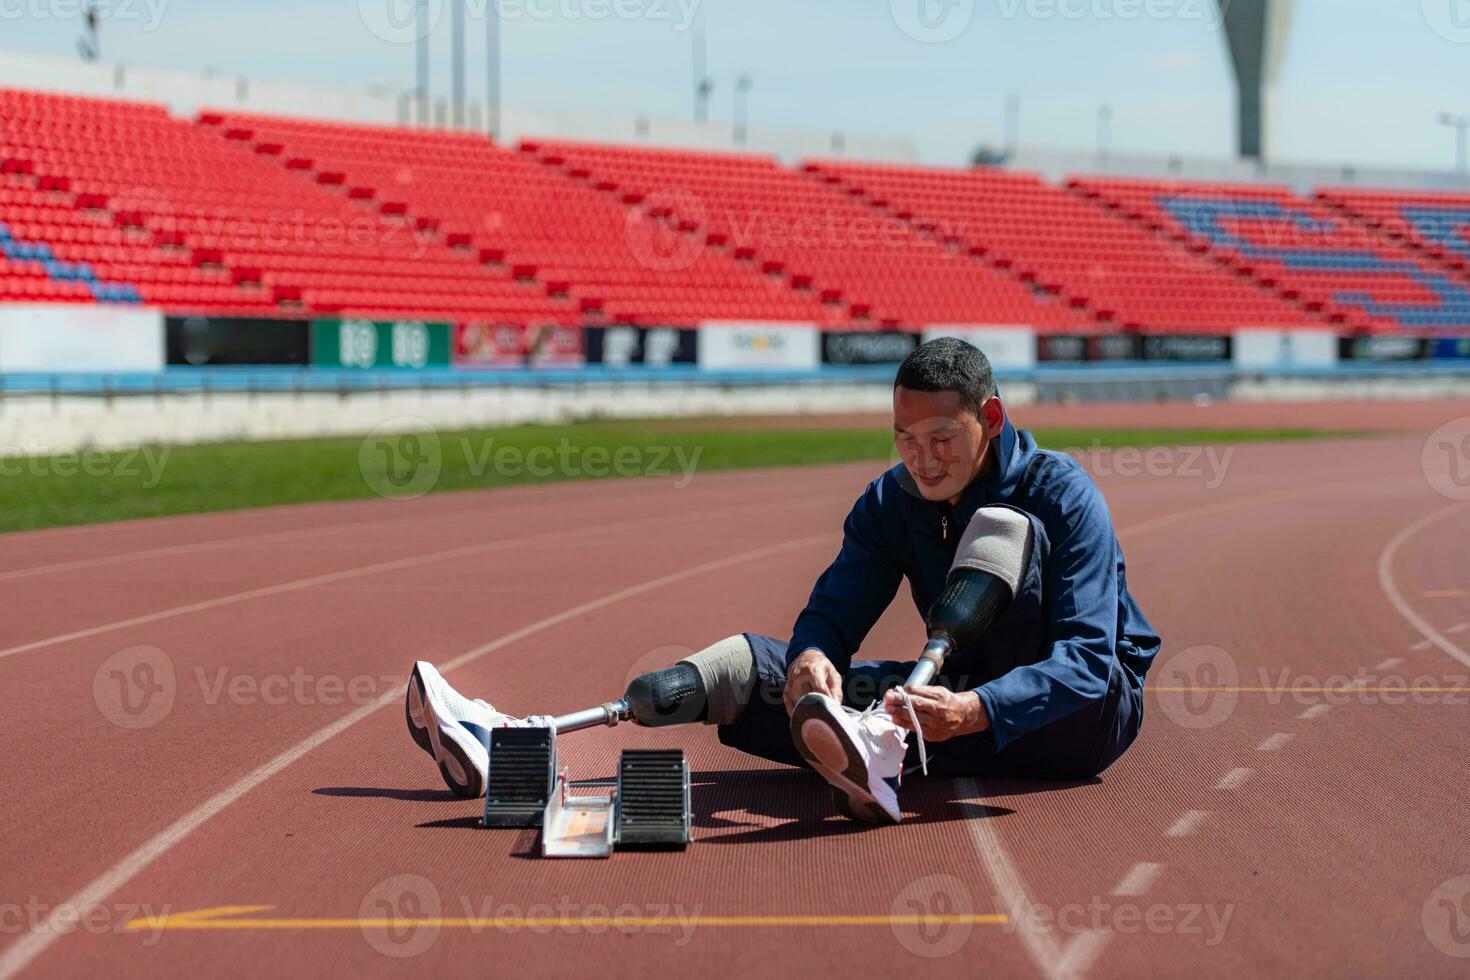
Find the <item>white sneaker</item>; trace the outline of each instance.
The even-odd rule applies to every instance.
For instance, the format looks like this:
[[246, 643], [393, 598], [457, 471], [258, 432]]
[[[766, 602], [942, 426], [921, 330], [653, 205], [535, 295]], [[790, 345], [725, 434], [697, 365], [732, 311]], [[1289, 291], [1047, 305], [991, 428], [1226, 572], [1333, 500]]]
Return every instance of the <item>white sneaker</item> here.
[[905, 757], [907, 731], [895, 724], [877, 701], [862, 713], [843, 706], [827, 695], [812, 691], [801, 698], [791, 715], [791, 731], [794, 744], [804, 759], [833, 786], [840, 810], [853, 819], [875, 823], [899, 823], [901, 816], [897, 795]]
[[484, 796], [488, 766], [488, 733], [492, 728], [525, 725], [523, 721], [499, 712], [482, 700], [469, 700], [455, 691], [431, 664], [419, 660], [414, 667], [406, 690], [405, 715], [410, 733], [416, 743], [433, 757], [448, 787], [457, 795], [467, 798]]

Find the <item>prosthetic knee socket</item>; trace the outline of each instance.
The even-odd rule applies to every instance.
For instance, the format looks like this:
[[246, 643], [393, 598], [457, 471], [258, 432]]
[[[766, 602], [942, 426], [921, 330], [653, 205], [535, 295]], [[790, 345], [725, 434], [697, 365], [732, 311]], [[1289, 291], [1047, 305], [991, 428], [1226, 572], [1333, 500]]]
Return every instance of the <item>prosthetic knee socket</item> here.
[[742, 634], [727, 638], [665, 669], [640, 676], [631, 682], [625, 695], [636, 723], [656, 727], [696, 722], [714, 725], [733, 723], [748, 702], [756, 681], [754, 655], [746, 638]]

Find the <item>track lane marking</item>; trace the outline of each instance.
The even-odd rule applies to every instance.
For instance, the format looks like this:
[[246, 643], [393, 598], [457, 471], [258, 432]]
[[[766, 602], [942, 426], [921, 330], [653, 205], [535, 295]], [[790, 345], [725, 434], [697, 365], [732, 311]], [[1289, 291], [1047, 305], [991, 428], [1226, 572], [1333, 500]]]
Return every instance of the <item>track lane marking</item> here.
[[1404, 663], [1404, 659], [1399, 657], [1390, 657], [1376, 665], [1373, 669], [1383, 671], [1394, 669]]
[[1297, 718], [1304, 720], [1313, 720], [1320, 717], [1330, 710], [1330, 706], [1325, 704], [1318, 704], [1306, 708]]
[[1405, 526], [1384, 546], [1379, 558], [1377, 570], [1380, 587], [1389, 602], [1399, 614], [1424, 636], [1426, 644], [1434, 646], [1466, 666], [1470, 666], [1470, 655], [1427, 622], [1404, 598], [1393, 578], [1392, 563], [1399, 549], [1407, 540], [1420, 531], [1445, 518], [1466, 511], [1466, 504], [1454, 504], [1432, 512]]
[[[73, 641], [249, 601], [392, 571], [399, 571], [445, 561], [491, 553], [505, 549], [651, 525], [666, 525], [677, 517], [657, 516], [614, 523], [574, 528], [466, 545], [415, 556], [368, 564], [221, 596], [31, 642], [0, 650], [1, 659]], [[693, 516], [703, 520], [712, 515], [766, 506], [764, 502], [705, 511]]]
[[1287, 733], [1277, 732], [1261, 742], [1257, 747], [1257, 751], [1262, 752], [1272, 752], [1277, 751], [1294, 738], [1293, 733]]
[[1165, 833], [1165, 837], [1177, 838], [1190, 836], [1201, 826], [1208, 815], [1207, 811], [1193, 810], [1186, 810]]
[[[7, 980], [26, 967], [62, 934], [67, 909], [88, 908], [99, 904], [210, 819], [286, 767], [371, 714], [402, 699], [402, 690], [389, 690], [377, 699], [339, 718], [263, 764], [150, 838], [69, 898], [58, 904], [43, 922], [35, 924], [0, 954], [0, 980]], [[700, 564], [604, 595], [500, 636], [449, 661], [441, 668], [446, 672], [469, 663], [520, 640], [588, 613], [690, 578], [831, 540], [832, 533], [794, 539]]]
[[732, 928], [751, 927], [837, 927], [910, 925], [925, 926], [956, 924], [1007, 925], [1009, 917], [1000, 913], [962, 914], [706, 915], [637, 916], [465, 917], [318, 917], [239, 917], [253, 913], [273, 910], [274, 906], [228, 906], [183, 913], [138, 917], [122, 925], [125, 931], [192, 930], [312, 930], [414, 928], [510, 929], [619, 927], [628, 928], [654, 928], [667, 926]]
[[1215, 788], [1222, 790], [1232, 790], [1240, 788], [1254, 772], [1251, 768], [1240, 767], [1228, 771], [1218, 782]]
[[1138, 897], [1144, 895], [1163, 872], [1164, 864], [1149, 862], [1140, 862], [1134, 866], [1114, 888], [1110, 894], [1120, 897]]

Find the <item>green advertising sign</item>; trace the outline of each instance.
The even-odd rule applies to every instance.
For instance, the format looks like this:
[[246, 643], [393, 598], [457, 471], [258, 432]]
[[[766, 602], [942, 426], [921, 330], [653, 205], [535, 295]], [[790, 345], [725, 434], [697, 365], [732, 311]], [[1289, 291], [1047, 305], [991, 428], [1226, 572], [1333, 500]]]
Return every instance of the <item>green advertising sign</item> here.
[[449, 324], [412, 321], [378, 322], [348, 319], [314, 321], [312, 325], [312, 364], [320, 366], [366, 369], [418, 369], [450, 365], [451, 330]]

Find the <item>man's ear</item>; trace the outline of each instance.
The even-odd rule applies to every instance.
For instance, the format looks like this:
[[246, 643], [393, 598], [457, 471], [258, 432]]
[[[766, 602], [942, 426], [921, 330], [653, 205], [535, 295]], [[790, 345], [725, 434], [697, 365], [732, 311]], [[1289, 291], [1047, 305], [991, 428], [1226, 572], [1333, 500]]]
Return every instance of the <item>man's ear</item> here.
[[997, 395], [990, 398], [981, 405], [980, 419], [988, 439], [993, 439], [998, 437], [1003, 429], [1006, 417], [1004, 407], [999, 396]]

